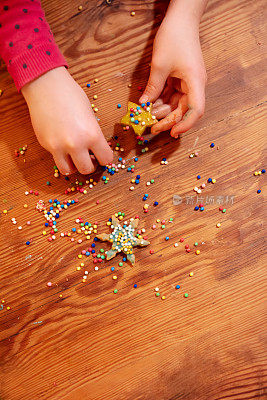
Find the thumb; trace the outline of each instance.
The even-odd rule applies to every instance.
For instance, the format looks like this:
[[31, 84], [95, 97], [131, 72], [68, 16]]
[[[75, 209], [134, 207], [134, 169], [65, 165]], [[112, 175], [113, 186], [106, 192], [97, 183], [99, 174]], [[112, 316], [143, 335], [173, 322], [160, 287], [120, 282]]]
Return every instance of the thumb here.
[[163, 70], [152, 66], [151, 69], [149, 79], [146, 87], [144, 92], [140, 98], [139, 101], [140, 103], [144, 103], [148, 101], [154, 102], [159, 96], [161, 93], [163, 89], [168, 76], [168, 75], [167, 71], [163, 71]]

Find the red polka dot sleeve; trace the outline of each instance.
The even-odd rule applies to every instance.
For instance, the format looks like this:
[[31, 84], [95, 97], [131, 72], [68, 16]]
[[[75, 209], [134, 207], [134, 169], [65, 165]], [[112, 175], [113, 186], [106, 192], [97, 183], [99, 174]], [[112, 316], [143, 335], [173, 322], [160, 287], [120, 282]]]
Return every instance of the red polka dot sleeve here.
[[65, 59], [59, 50], [55, 42], [49, 26], [45, 19], [44, 13], [39, 0], [0, 0], [0, 56], [5, 62], [18, 90], [19, 90], [27, 83], [50, 70], [60, 66], [67, 66]]

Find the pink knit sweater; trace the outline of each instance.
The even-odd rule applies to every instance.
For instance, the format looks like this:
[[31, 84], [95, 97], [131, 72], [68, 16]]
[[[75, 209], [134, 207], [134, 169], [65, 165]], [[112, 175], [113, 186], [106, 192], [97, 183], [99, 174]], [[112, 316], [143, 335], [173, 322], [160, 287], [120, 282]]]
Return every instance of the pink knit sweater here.
[[18, 90], [19, 90], [27, 83], [50, 70], [60, 66], [67, 66], [65, 59], [59, 50], [55, 42], [49, 26], [45, 19], [44, 11], [42, 11], [40, 0], [0, 0], [0, 56], [5, 62]]

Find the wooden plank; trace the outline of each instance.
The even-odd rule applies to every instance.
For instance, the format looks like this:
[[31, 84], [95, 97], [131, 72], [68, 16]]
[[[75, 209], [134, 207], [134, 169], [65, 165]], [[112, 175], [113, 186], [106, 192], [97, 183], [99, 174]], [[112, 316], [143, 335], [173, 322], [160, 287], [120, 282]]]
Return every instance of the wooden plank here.
[[[263, 33], [263, 1], [210, 1], [201, 26], [201, 37], [208, 74], [206, 114], [196, 126], [175, 142], [167, 133], [149, 139], [149, 152], [143, 154], [131, 133], [125, 134], [117, 123], [124, 112], [129, 98], [136, 102], [139, 95], [137, 85], [145, 86], [154, 36], [164, 14], [166, 1], [96, 2], [85, 2], [81, 13], [72, 2], [43, 2], [47, 17], [59, 44], [70, 64], [70, 71], [91, 98], [98, 94], [100, 124], [107, 138], [118, 135], [118, 140], [125, 149], [123, 156], [131, 165], [133, 156], [139, 156], [134, 175], [124, 170], [113, 176], [107, 186], [101, 180], [101, 170], [94, 174], [99, 183], [85, 195], [63, 193], [70, 184], [62, 178], [53, 178], [53, 159], [36, 141], [22, 96], [16, 93], [10, 77], [1, 66], [0, 86], [4, 91], [1, 101], [0, 242], [0, 301], [5, 298], [4, 309], [0, 311], [0, 398], [11, 400], [45, 399], [128, 400], [226, 400], [263, 399], [266, 395], [266, 368], [264, 302], [265, 276], [264, 271], [265, 259], [263, 194], [256, 194], [260, 187], [264, 193], [264, 176], [254, 177], [253, 172], [264, 167], [265, 112]], [[136, 266], [117, 267], [120, 257], [100, 265], [96, 272], [90, 258], [85, 261], [89, 274], [87, 282], [82, 282], [83, 272], [75, 270], [81, 261], [76, 257], [91, 241], [79, 243], [60, 237], [50, 244], [42, 234], [44, 219], [34, 208], [38, 200], [76, 198], [80, 200], [63, 213], [59, 221], [59, 231], [70, 231], [78, 217], [99, 222], [99, 230], [109, 232], [105, 222], [115, 211], [125, 211], [127, 219], [138, 214], [151, 244], [149, 248], [136, 249]], [[198, 182], [196, 177], [199, 173], [204, 181], [209, 177], [216, 178], [216, 184], [208, 184], [201, 195], [209, 202], [202, 213], [193, 211], [197, 199], [192, 189]], [[28, 143], [25, 159], [14, 157], [14, 149]], [[141, 174], [141, 183], [131, 192], [131, 177]], [[144, 214], [142, 196], [148, 192], [149, 213]], [[225, 214], [218, 211], [220, 195], [227, 201]], [[173, 194], [181, 195], [183, 202], [179, 205], [173, 205]], [[154, 288], [158, 286], [166, 301], [156, 298]], [[86, 83], [97, 77], [100, 81], [87, 90]], [[24, 194], [28, 189], [38, 190], [38, 196]], [[164, 231], [155, 221], [166, 219]], [[117, 282], [113, 280], [112, 264], [116, 267]], [[199, 151], [199, 157], [189, 158], [191, 151]], [[196, 255], [194, 244], [197, 240], [201, 254]], [[168, 158], [168, 165], [160, 165], [162, 157]], [[192, 250], [188, 255], [183, 246], [189, 244]], [[122, 110], [115, 109], [118, 102], [125, 106]], [[146, 182], [153, 178], [155, 183], [147, 187]], [[108, 248], [107, 244], [97, 244], [97, 248]], [[17, 225], [12, 224], [11, 217], [17, 218]], [[187, 238], [183, 244], [178, 241], [180, 237]], [[129, 16], [132, 10], [136, 11], [136, 17]], [[33, 240], [30, 246], [25, 245], [26, 240]], [[215, 149], [208, 147], [211, 142], [215, 143]], [[156, 208], [152, 206], [154, 201], [160, 202]], [[50, 280], [53, 284], [51, 288], [46, 287]]]

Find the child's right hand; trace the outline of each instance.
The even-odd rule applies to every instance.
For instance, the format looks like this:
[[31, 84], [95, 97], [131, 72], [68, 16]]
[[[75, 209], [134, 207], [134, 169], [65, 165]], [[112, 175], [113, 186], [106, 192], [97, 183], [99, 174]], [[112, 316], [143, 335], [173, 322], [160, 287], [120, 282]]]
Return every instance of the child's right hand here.
[[98, 161], [101, 165], [105, 165], [111, 162], [113, 158], [113, 153], [104, 136], [97, 122], [89, 101], [85, 93], [69, 74], [65, 67], [59, 67], [48, 72], [23, 87], [21, 91], [28, 105], [34, 130], [40, 144], [53, 155], [56, 164], [62, 174], [71, 174], [77, 170], [83, 174], [88, 174], [94, 171], [95, 167], [93, 158], [89, 154], [90, 149]]

